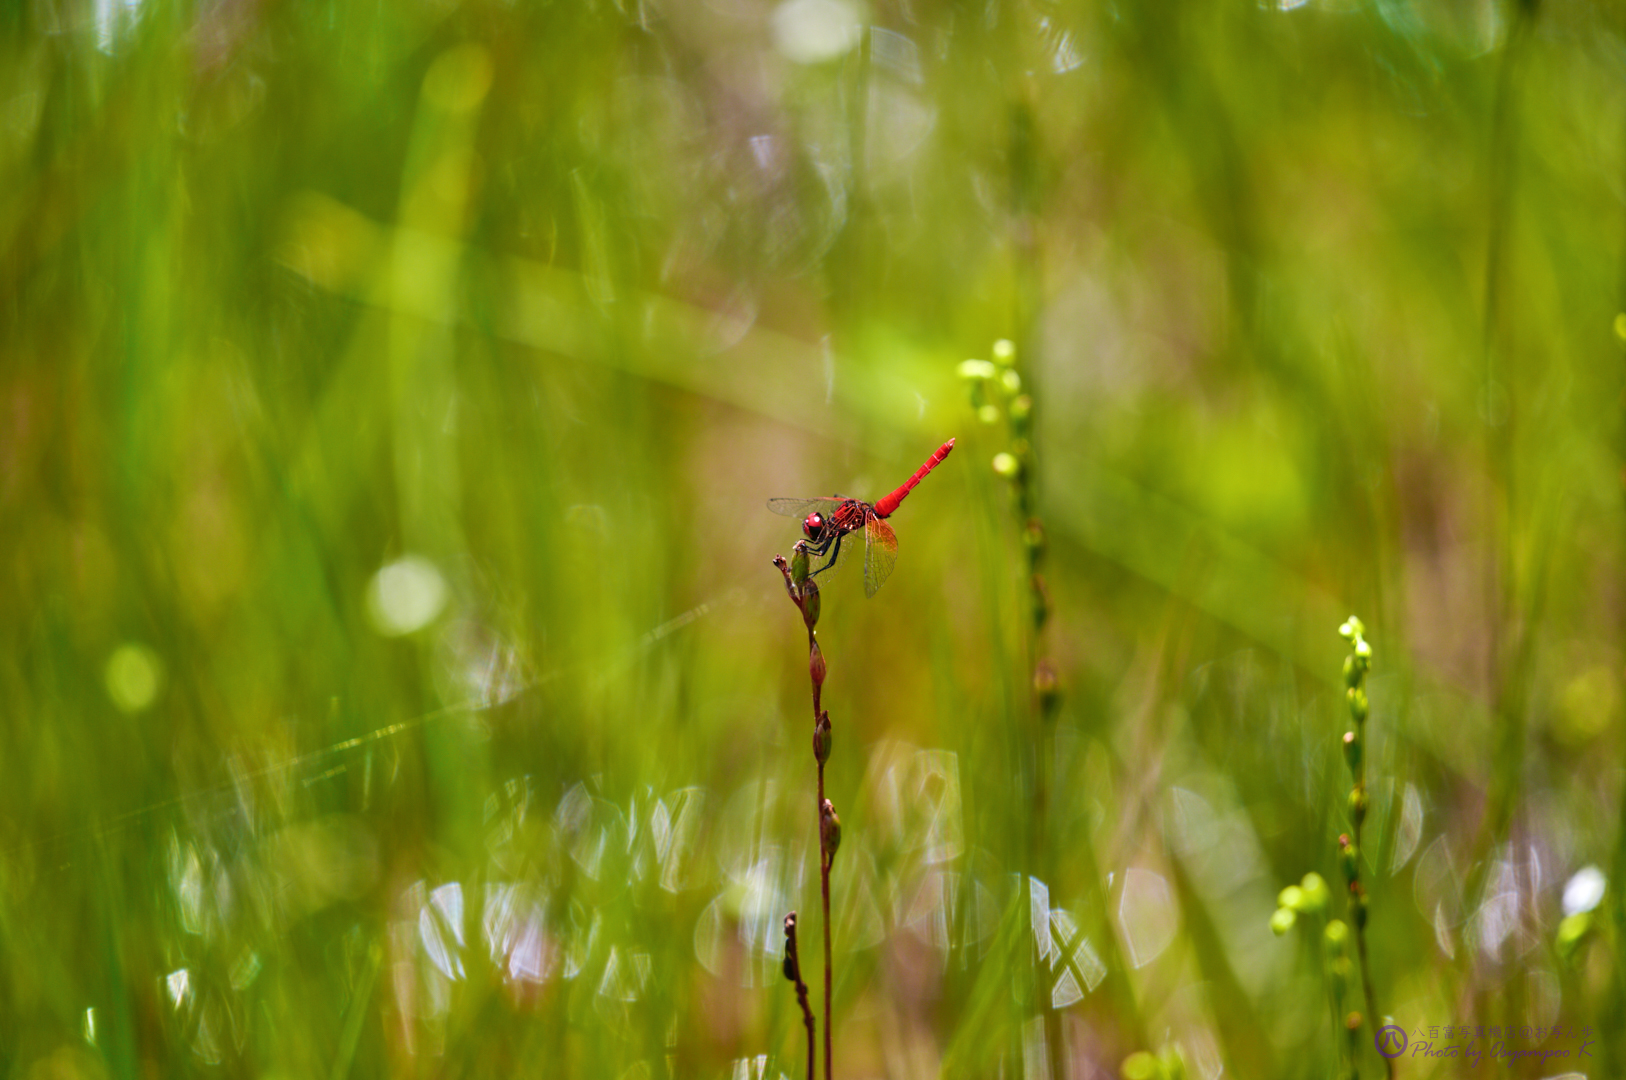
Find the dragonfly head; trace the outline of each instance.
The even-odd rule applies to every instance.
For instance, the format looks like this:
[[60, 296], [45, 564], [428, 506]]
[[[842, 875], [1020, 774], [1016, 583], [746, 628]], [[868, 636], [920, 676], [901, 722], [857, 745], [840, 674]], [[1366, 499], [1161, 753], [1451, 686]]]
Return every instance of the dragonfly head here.
[[803, 532], [809, 539], [817, 539], [825, 527], [825, 518], [820, 514], [815, 512], [808, 515], [803, 522]]

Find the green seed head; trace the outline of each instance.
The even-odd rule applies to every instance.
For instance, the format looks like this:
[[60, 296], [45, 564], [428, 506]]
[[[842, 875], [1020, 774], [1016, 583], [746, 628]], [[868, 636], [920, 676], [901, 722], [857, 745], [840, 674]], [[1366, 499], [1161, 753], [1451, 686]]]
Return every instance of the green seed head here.
[[985, 360], [975, 359], [968, 359], [959, 364], [957, 368], [957, 374], [962, 379], [973, 383], [993, 379], [998, 376], [998, 370], [995, 365]]
[[1305, 912], [1320, 912], [1325, 910], [1330, 896], [1330, 890], [1320, 875], [1312, 871], [1305, 875], [1300, 885], [1301, 902], [1298, 910]]
[[1270, 927], [1273, 933], [1280, 938], [1291, 930], [1296, 921], [1297, 915], [1295, 911], [1287, 907], [1281, 907], [1274, 912], [1270, 920]]
[[1161, 1073], [1161, 1067], [1156, 1057], [1147, 1051], [1138, 1051], [1129, 1055], [1120, 1066], [1120, 1074], [1124, 1080], [1158, 1080]]
[[805, 624], [810, 631], [814, 629], [819, 619], [822, 605], [819, 586], [809, 577], [801, 585], [803, 615]]
[[1355, 845], [1346, 834], [1339, 837], [1341, 863], [1347, 882], [1353, 883], [1359, 879], [1359, 853]]

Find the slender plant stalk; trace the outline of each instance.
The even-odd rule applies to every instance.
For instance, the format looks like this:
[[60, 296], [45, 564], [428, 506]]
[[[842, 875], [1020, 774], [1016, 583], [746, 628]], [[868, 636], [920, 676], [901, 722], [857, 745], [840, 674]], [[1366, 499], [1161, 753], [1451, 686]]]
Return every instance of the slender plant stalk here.
[[786, 978], [793, 983], [807, 1034], [807, 1055], [806, 1080], [814, 1080], [816, 1072], [816, 1022], [809, 1000], [809, 990], [801, 974], [796, 928], [798, 915], [793, 911], [787, 915], [784, 922], [785, 942], [785, 955], [783, 970]]
[[825, 795], [825, 767], [831, 749], [831, 728], [828, 712], [821, 708], [822, 686], [827, 673], [827, 666], [817, 643], [815, 629], [821, 609], [820, 591], [809, 575], [810, 555], [805, 541], [799, 541], [793, 550], [792, 561], [776, 555], [773, 561], [783, 575], [789, 597], [801, 613], [808, 636], [810, 674], [814, 723], [813, 748], [817, 767], [816, 816], [819, 831], [821, 895], [823, 919], [824, 1001], [824, 1051], [826, 1080], [833, 1076], [833, 1037], [832, 1030], [833, 976], [830, 877], [833, 860], [840, 843], [840, 821], [832, 803]]
[[[1364, 637], [1364, 627], [1358, 618], [1351, 616], [1340, 629], [1340, 634], [1352, 643], [1352, 651], [1344, 666], [1347, 699], [1354, 728], [1345, 734], [1343, 741], [1346, 760], [1351, 771], [1353, 784], [1349, 800], [1352, 834], [1341, 835], [1339, 839], [1343, 866], [1348, 885], [1350, 920], [1353, 926], [1364, 1002], [1370, 1027], [1375, 1038], [1381, 1019], [1377, 1009], [1367, 945], [1366, 929], [1368, 909], [1366, 892], [1360, 877], [1362, 828], [1369, 802], [1365, 780], [1366, 737], [1365, 724], [1370, 710], [1364, 683], [1370, 667], [1371, 649]], [[1389, 1080], [1394, 1078], [1393, 1060], [1384, 1056], [1385, 1070]], [[1353, 1014], [1348, 1025], [1352, 1039], [1361, 1025]]]
[[[1009, 339], [995, 342], [992, 363], [974, 360], [961, 365], [959, 374], [971, 384], [973, 404], [984, 422], [997, 423], [1002, 416], [1008, 428], [1009, 448], [993, 458], [994, 471], [1010, 483], [1013, 509], [1025, 554], [1026, 588], [1022, 647], [1023, 679], [1028, 688], [1025, 709], [1030, 758], [1023, 757], [1024, 766], [1031, 771], [1031, 811], [1028, 817], [1028, 870], [1023, 873], [1022, 898], [1031, 950], [1037, 948], [1039, 927], [1034, 926], [1030, 874], [1048, 883], [1054, 882], [1046, 834], [1051, 801], [1046, 764], [1060, 699], [1059, 681], [1046, 649], [1045, 634], [1052, 609], [1042, 571], [1047, 536], [1037, 510], [1035, 461], [1031, 438], [1034, 402], [1017, 367], [1017, 348]], [[1051, 1076], [1060, 1077], [1065, 1056], [1059, 1012], [1053, 1006], [1054, 975], [1045, 968], [1049, 958], [1033, 952], [1035, 1006], [1043, 1020]], [[1014, 123], [1014, 154], [1026, 152], [1026, 116], [1019, 109]], [[1018, 197], [1018, 210], [1026, 204]]]
[[[1626, 934], [1619, 929], [1626, 925], [1626, 895], [1619, 886], [1626, 878], [1626, 784], [1620, 790], [1614, 846], [1607, 879], [1618, 886], [1606, 892], [1604, 905], [1616, 932], [1609, 937], [1614, 962], [1608, 988], [1599, 1007], [1604, 1051], [1604, 1070], [1617, 1076], [1626, 1065], [1626, 979]], [[1616, 381], [1622, 385], [1614, 418], [1613, 438], [1616, 463], [1621, 475], [1626, 476], [1626, 372], [1621, 371], [1617, 352]], [[1617, 337], [1626, 341], [1626, 247], [1622, 248], [1621, 280], [1615, 328]], [[1626, 612], [1616, 638], [1626, 641]], [[1626, 496], [1626, 485], [1622, 485], [1621, 494]], [[1625, 17], [1617, 25], [1626, 26]]]

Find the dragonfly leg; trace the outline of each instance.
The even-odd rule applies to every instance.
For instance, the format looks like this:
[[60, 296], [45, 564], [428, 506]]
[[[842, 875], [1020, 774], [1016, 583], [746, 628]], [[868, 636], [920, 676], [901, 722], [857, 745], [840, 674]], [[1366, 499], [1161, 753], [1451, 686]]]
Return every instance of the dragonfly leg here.
[[816, 570], [809, 574], [810, 578], [830, 568], [836, 563], [839, 553], [842, 538], [846, 534], [837, 534], [833, 540], [833, 547], [831, 541], [826, 541], [822, 548], [818, 547], [810, 547], [816, 554], [823, 556], [826, 548], [830, 549], [829, 558]]

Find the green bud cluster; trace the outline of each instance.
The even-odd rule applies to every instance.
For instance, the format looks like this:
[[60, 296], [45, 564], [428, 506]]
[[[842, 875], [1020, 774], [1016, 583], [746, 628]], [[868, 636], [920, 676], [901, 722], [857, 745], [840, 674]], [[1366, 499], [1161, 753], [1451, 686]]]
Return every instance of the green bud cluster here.
[[1011, 438], [1010, 448], [993, 455], [991, 466], [996, 475], [1019, 486], [1025, 482], [1031, 454], [1027, 441], [1031, 428], [1034, 400], [1023, 390], [1023, 379], [1015, 367], [1016, 353], [1014, 343], [1002, 338], [993, 345], [993, 360], [971, 359], [962, 362], [957, 369], [958, 376], [967, 386], [972, 406], [980, 422], [992, 426], [1005, 418]]
[[1352, 916], [1359, 926], [1364, 918], [1364, 897], [1360, 896], [1358, 840], [1369, 808], [1369, 799], [1365, 781], [1365, 725], [1369, 715], [1369, 703], [1365, 683], [1371, 667], [1372, 650], [1364, 635], [1365, 627], [1357, 617], [1352, 616], [1339, 627], [1340, 636], [1351, 643], [1352, 652], [1344, 660], [1343, 671], [1346, 699], [1352, 722], [1352, 729], [1343, 735], [1343, 752], [1353, 780], [1348, 800], [1348, 810], [1355, 838], [1340, 836], [1341, 860], [1351, 892]]
[[[1003, 338], [993, 344], [991, 360], [969, 359], [958, 364], [957, 375], [966, 384], [972, 408], [981, 422], [992, 427], [1004, 419], [1007, 438], [1005, 446], [990, 456], [989, 466], [994, 475], [1008, 483], [1017, 520], [1022, 523], [1021, 542], [1028, 561], [1028, 618], [1035, 640], [1044, 632], [1053, 612], [1041, 567], [1048, 547], [1044, 527], [1035, 512], [1034, 452], [1032, 447], [1034, 399], [1016, 365], [1017, 351], [1014, 342]], [[1043, 719], [1054, 719], [1061, 701], [1058, 683], [1042, 664], [1034, 672], [1035, 703]]]
[[1284, 887], [1278, 895], [1278, 907], [1271, 917], [1270, 924], [1272, 930], [1278, 937], [1286, 934], [1295, 924], [1299, 914], [1320, 914], [1325, 911], [1329, 897], [1328, 887], [1320, 875], [1312, 871], [1305, 875], [1299, 884]]
[[1187, 1075], [1183, 1059], [1176, 1047], [1168, 1046], [1160, 1053], [1155, 1055], [1143, 1050], [1135, 1052], [1126, 1057], [1120, 1066], [1120, 1076], [1127, 1080], [1183, 1080]]

